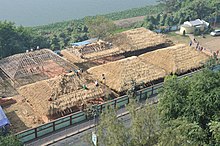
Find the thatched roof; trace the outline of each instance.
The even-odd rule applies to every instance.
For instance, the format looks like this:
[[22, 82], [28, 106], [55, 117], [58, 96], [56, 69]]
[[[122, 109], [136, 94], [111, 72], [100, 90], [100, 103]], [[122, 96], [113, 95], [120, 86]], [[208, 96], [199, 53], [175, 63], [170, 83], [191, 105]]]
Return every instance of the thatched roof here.
[[[151, 31], [144, 28], [138, 28], [119, 33], [112, 36], [107, 39], [111, 43], [112, 47], [107, 47], [106, 45], [102, 47], [97, 49], [97, 45], [96, 43], [86, 46], [88, 50], [89, 46], [90, 47], [94, 50], [93, 51], [89, 51], [81, 56], [85, 59], [97, 59], [114, 55], [121, 54], [127, 52], [140, 50], [150, 48], [154, 50], [158, 49], [158, 46], [162, 45], [160, 46], [162, 47], [170, 43], [170, 41], [165, 38], [165, 36], [156, 33]], [[64, 57], [66, 57], [75, 62], [82, 62], [84, 61], [80, 59], [80, 54], [81, 53], [77, 52], [75, 48], [70, 48], [66, 50], [75, 56], [73, 60], [72, 58], [74, 57], [68, 57], [68, 55], [65, 55], [64, 53]], [[91, 45], [95, 45], [96, 47], [95, 47]]]
[[190, 47], [183, 44], [179, 44], [174, 46], [162, 49], [147, 53], [144, 54], [139, 56], [143, 61], [149, 62], [163, 69], [165, 69], [168, 74], [171, 73], [176, 73], [178, 74], [186, 72], [192, 69], [198, 68], [202, 66], [202, 62], [203, 64], [209, 57], [202, 52], [196, 50]]
[[[131, 51], [143, 49], [150, 47], [153, 47], [167, 43], [168, 43], [168, 40], [163, 35], [159, 34], [156, 33], [142, 27], [140, 28], [134, 29], [122, 32], [121, 35], [126, 37], [125, 42], [124, 42], [121, 44], [119, 44], [119, 47], [126, 51]], [[127, 47], [128, 44], [130, 46], [128, 47]], [[126, 45], [126, 46], [125, 48], [124, 45]]]
[[[37, 112], [42, 115], [46, 115], [50, 114], [49, 112], [51, 106], [55, 108], [55, 110], [60, 111], [62, 111], [75, 105], [78, 105], [79, 102], [85, 102], [87, 98], [88, 99], [99, 97], [104, 93], [102, 89], [102, 87], [96, 87], [93, 82], [89, 82], [89, 84], [83, 77], [79, 78], [75, 76], [63, 76], [63, 75], [52, 79], [41, 81], [35, 83], [20, 87], [18, 90], [19, 94], [26, 98], [27, 101], [31, 104], [33, 109]], [[85, 84], [88, 88], [88, 90], [85, 90], [81, 87]], [[55, 101], [53, 102], [48, 100], [51, 98]]]
[[[145, 82], [145, 83], [162, 78], [166, 75], [165, 70], [161, 69], [158, 67], [150, 63], [144, 62], [142, 60], [135, 56], [128, 58], [98, 66], [91, 68], [87, 71], [92, 74], [93, 78], [95, 78], [105, 83], [108, 86], [112, 89], [118, 92], [121, 92], [126, 90], [130, 88], [130, 84], [132, 80], [136, 81], [138, 83]], [[103, 81], [102, 76], [102, 74], [104, 74], [106, 79]]]

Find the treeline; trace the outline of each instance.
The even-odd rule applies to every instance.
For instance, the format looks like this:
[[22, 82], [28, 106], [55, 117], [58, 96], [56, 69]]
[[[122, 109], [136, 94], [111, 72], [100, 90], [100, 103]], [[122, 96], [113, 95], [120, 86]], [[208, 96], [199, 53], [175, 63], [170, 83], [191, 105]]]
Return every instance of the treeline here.
[[220, 22], [220, 1], [218, 0], [208, 0], [210, 1], [204, 0], [161, 0], [159, 1], [165, 5], [165, 11], [161, 14], [159, 14], [155, 16], [147, 16], [145, 20], [141, 25], [152, 30], [160, 28], [166, 26], [180, 25], [184, 23], [186, 21], [198, 19], [202, 19], [213, 24], [217, 22]]
[[3, 22], [0, 21], [0, 58], [6, 57], [17, 53], [24, 52], [26, 51], [24, 50], [28, 50], [31, 48], [35, 48], [38, 46], [40, 46], [42, 48], [46, 48], [50, 47], [48, 40], [46, 39], [42, 36], [34, 32], [27, 28], [25, 28], [21, 26], [17, 27], [14, 23], [5, 21]]
[[[49, 41], [51, 46], [50, 47], [52, 50], [57, 49], [61, 49], [67, 47], [70, 43], [71, 42], [77, 42], [85, 40], [91, 37], [102, 37], [103, 35], [101, 31], [96, 31], [95, 27], [94, 26], [92, 30], [90, 26], [95, 24], [97, 25], [96, 29], [97, 28], [101, 26], [100, 23], [104, 24], [105, 22], [108, 29], [110, 23], [110, 28], [115, 27], [116, 30], [121, 28], [116, 28], [116, 26], [113, 26], [113, 21], [116, 20], [134, 17], [138, 16], [151, 15], [159, 13], [163, 10], [164, 6], [165, 5], [159, 4], [159, 5], [151, 6], [144, 6], [146, 7], [132, 9], [119, 12], [116, 12], [104, 15], [96, 16], [92, 16], [86, 17], [82, 19], [69, 21], [61, 22], [56, 23], [42, 26], [39, 26], [31, 28], [33, 31], [43, 36], [46, 36]], [[90, 19], [94, 19], [94, 21], [89, 21], [87, 20], [92, 20]], [[94, 23], [90, 25], [89, 22], [90, 22]], [[101, 29], [105, 32], [107, 30]], [[115, 29], [110, 29], [110, 30], [114, 30]], [[93, 33], [96, 32], [96, 34]]]

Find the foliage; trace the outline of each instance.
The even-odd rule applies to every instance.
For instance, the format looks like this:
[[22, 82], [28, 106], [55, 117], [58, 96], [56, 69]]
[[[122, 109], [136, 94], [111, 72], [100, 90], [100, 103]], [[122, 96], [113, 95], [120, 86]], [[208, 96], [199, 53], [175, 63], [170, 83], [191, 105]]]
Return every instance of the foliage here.
[[3, 137], [4, 136], [0, 136], [0, 146], [22, 146], [22, 144], [16, 137], [12, 135], [10, 135]]
[[[180, 25], [184, 23], [182, 22], [198, 19], [203, 19], [212, 24], [213, 21], [219, 22], [220, 20], [220, 19], [218, 19], [220, 15], [220, 2], [217, 0], [212, 0], [208, 1], [204, 0], [160, 0], [161, 3], [165, 5], [165, 11], [159, 15], [155, 16], [151, 16], [155, 18], [147, 19], [145, 19], [145, 21], [143, 25], [147, 27], [147, 28], [156, 29], [162, 29], [160, 28], [176, 25]], [[194, 34], [199, 35], [200, 34], [199, 30], [196, 30]], [[211, 32], [209, 28], [206, 32], [207, 33]]]
[[[117, 118], [116, 111], [111, 109], [108, 110], [103, 113], [102, 113], [99, 125], [97, 126], [98, 142], [98, 143], [102, 145], [115, 146], [151, 146], [156, 144], [159, 136], [159, 132], [160, 126], [159, 119], [157, 111], [157, 106], [154, 106], [147, 104], [141, 108], [137, 110], [138, 106], [138, 105], [135, 101], [131, 99], [131, 101], [127, 108], [130, 113], [130, 120], [132, 124], [129, 126], [124, 125], [123, 121]], [[92, 142], [87, 137], [87, 141], [88, 141]], [[89, 137], [90, 137], [91, 140], [91, 134]]]
[[21, 26], [17, 27], [14, 23], [5, 21], [3, 22], [0, 21], [0, 58], [5, 57], [18, 53], [23, 52], [28, 49], [32, 48], [36, 48], [37, 46], [44, 47], [48, 47], [48, 42], [42, 37], [38, 35], [37, 35], [30, 30]]
[[90, 37], [95, 37], [102, 38], [108, 35], [115, 30], [116, 27], [114, 23], [110, 20], [105, 18], [106, 17], [100, 16], [98, 16], [94, 18], [90, 17], [86, 17], [85, 19], [85, 23], [88, 28], [89, 33]]
[[213, 122], [209, 123], [210, 128], [210, 132], [212, 132], [212, 135], [216, 143], [216, 145], [220, 145], [220, 122], [215, 121], [211, 121]]
[[[97, 37], [102, 37], [108, 34], [108, 32], [115, 31], [117, 31], [111, 21], [120, 20], [118, 19], [123, 19], [140, 16], [156, 14], [161, 12], [164, 6], [165, 5], [159, 4], [159, 5], [151, 6], [147, 6], [139, 8], [136, 8], [119, 12], [116, 12], [104, 15], [87, 17], [83, 18], [83, 19], [67, 21], [55, 23], [47, 25], [39, 26], [31, 28], [34, 32], [43, 36], [47, 38], [48, 42], [50, 42], [50, 46], [49, 47], [54, 50], [55, 49], [62, 49], [66, 47], [68, 47], [71, 42], [77, 42], [86, 40], [90, 37], [96, 37], [98, 33], [102, 35]], [[93, 24], [97, 23], [99, 26], [91, 25], [93, 22]], [[90, 30], [88, 30], [88, 27], [90, 27]], [[122, 28], [116, 28], [119, 30]], [[101, 31], [104, 30], [103, 32]]]
[[137, 111], [136, 109], [138, 108], [138, 104], [136, 102], [132, 101], [128, 107], [128, 110], [131, 116], [131, 126], [128, 131], [131, 138], [130, 145], [133, 146], [140, 146], [144, 145], [147, 146], [151, 146], [157, 144], [158, 139], [160, 132], [159, 134], [160, 128], [160, 124], [158, 111], [156, 105], [151, 105], [147, 104], [139, 109]]
[[198, 125], [202, 129], [205, 136], [203, 139], [206, 144], [213, 144], [213, 139], [209, 136], [211, 135], [210, 131], [210, 127], [207, 125], [212, 121], [219, 121], [220, 105], [220, 73], [211, 71], [211, 70], [206, 69], [201, 72], [197, 74], [190, 78], [185, 78], [178, 80], [176, 76], [171, 76], [165, 79], [164, 88], [160, 95], [160, 99], [159, 106], [161, 116], [163, 123], [167, 123], [171, 122], [180, 118], [184, 118], [190, 123]]
[[177, 146], [175, 145], [182, 146], [186, 146], [190, 145], [197, 146], [202, 145], [204, 144], [203, 139], [205, 136], [204, 132], [200, 126], [199, 127], [198, 123], [192, 123], [187, 120], [188, 119], [182, 118], [177, 118], [179, 119], [171, 120], [163, 125], [162, 131], [160, 136], [158, 145], [161, 146]]
[[118, 119], [115, 111], [111, 109], [110, 109], [103, 113], [102, 113], [100, 122], [97, 128], [98, 128], [98, 143], [110, 146], [128, 146], [129, 143], [128, 138], [129, 140], [128, 134], [126, 131], [126, 129], [122, 122]]

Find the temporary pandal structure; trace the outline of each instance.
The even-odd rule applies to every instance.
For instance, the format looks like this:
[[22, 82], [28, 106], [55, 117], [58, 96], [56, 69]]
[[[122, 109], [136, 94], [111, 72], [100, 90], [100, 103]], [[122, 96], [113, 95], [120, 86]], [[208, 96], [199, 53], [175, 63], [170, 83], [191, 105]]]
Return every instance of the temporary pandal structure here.
[[[90, 57], [86, 55], [106, 50], [111, 49], [112, 47], [111, 43], [100, 40], [96, 40], [91, 43], [84, 43], [86, 44], [82, 43], [85, 45], [75, 45], [71, 48], [68, 48], [67, 50], [72, 53], [78, 57], [87, 59], [91, 58]], [[80, 44], [82, 44], [81, 42]]]
[[48, 49], [43, 49], [39, 50], [36, 50], [36, 51], [18, 54], [4, 58], [1, 60], [0, 61], [0, 69], [9, 77], [13, 80], [16, 78], [23, 77], [31, 76], [37, 74], [44, 72], [44, 66], [47, 66], [52, 62], [56, 64], [58, 64], [58, 66], [66, 66], [68, 63], [63, 59], [52, 51]]
[[[26, 99], [32, 106], [32, 107], [39, 115], [50, 116], [56, 115], [61, 116], [65, 115], [72, 112], [74, 107], [80, 107], [82, 103], [83, 104], [89, 99], [96, 98], [104, 96], [104, 92], [101, 86], [96, 87], [93, 82], [89, 82], [84, 78], [81, 76], [82, 77], [78, 77], [75, 73], [70, 73], [68, 74], [59, 76], [52, 79], [40, 81], [32, 84], [21, 87], [18, 90], [19, 94], [26, 98]], [[83, 89], [83, 85], [86, 85], [87, 89]]]
[[[98, 80], [103, 82], [104, 83], [109, 87], [117, 92], [121, 92], [126, 90], [130, 88], [131, 86], [131, 81], [135, 81], [137, 83], [146, 83], [163, 78], [166, 74], [165, 70], [162, 69], [150, 63], [144, 62], [139, 58], [135, 56], [127, 58], [121, 60], [112, 62], [102, 65], [94, 67], [91, 68], [87, 70], [92, 76]], [[105, 81], [102, 77], [103, 73], [105, 77]]]
[[[155, 33], [155, 32], [149, 30], [142, 27], [140, 28], [125, 31], [119, 34], [118, 38], [119, 39], [115, 41], [115, 44], [120, 48], [127, 52], [129, 51], [133, 51], [145, 49], [152, 49], [155, 50], [159, 48], [157, 47], [161, 48], [171, 43], [164, 35]], [[151, 51], [153, 50], [149, 50]], [[113, 42], [114, 44], [114, 41]]]
[[71, 55], [65, 51], [64, 52], [64, 57], [68, 57], [66, 58], [75, 62], [83, 62], [89, 60], [93, 60], [106, 57], [120, 55], [118, 54], [123, 54], [127, 52], [131, 52], [141, 50], [146, 50], [143, 52], [147, 52], [150, 51], [169, 46], [172, 43], [163, 35], [161, 35], [151, 31], [144, 28], [136, 28], [138, 29], [134, 29], [122, 32], [123, 33], [116, 34], [108, 38], [108, 42], [105, 42], [100, 40], [96, 42], [95, 42], [81, 46], [75, 46], [66, 50], [76, 57], [71, 57]]
[[187, 46], [183, 44], [177, 44], [177, 45], [154, 51], [140, 55], [139, 58], [148, 63], [149, 62], [165, 70], [166, 70], [167, 74], [173, 73], [180, 74], [184, 73], [192, 69], [195, 69], [200, 67], [204, 65], [204, 64], [209, 58], [209, 56], [208, 56], [202, 52], [196, 50], [191, 47]]

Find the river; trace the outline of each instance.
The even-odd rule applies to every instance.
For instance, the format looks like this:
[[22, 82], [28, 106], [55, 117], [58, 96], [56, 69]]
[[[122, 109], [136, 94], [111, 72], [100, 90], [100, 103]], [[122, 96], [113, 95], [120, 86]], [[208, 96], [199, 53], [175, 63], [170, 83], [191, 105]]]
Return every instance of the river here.
[[94, 15], [111, 13], [112, 12], [120, 11], [132, 8], [140, 7], [148, 5], [156, 4], [156, 0], [0, 0], [0, 20], [6, 20], [15, 22], [17, 25], [30, 26], [42, 25], [57, 22], [68, 20], [76, 19]]

